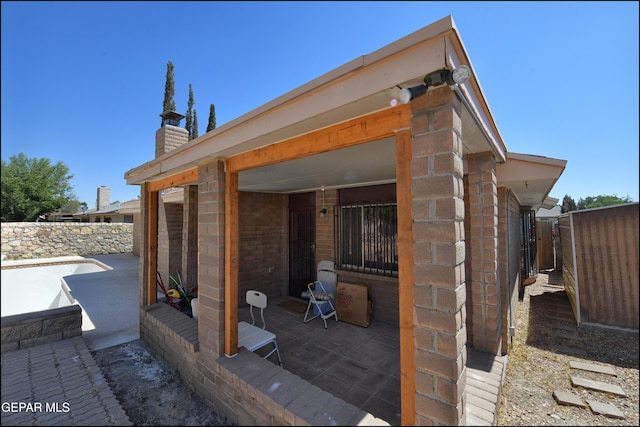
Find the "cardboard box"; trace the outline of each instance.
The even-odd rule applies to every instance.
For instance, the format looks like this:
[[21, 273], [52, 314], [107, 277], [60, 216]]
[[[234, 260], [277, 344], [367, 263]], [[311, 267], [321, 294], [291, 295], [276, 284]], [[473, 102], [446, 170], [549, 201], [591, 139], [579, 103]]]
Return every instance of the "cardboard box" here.
[[360, 284], [353, 284], [337, 282], [336, 308], [338, 320], [365, 327], [370, 325], [373, 303], [368, 298], [368, 286]]

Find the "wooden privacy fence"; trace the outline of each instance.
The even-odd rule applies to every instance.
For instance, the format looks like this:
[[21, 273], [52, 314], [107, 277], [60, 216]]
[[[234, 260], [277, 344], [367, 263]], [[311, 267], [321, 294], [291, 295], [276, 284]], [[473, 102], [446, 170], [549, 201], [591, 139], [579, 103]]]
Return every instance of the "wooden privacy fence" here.
[[562, 246], [564, 286], [571, 303], [578, 324], [597, 324], [638, 330], [639, 323], [639, 203], [621, 205], [569, 212], [559, 217], [559, 232]]

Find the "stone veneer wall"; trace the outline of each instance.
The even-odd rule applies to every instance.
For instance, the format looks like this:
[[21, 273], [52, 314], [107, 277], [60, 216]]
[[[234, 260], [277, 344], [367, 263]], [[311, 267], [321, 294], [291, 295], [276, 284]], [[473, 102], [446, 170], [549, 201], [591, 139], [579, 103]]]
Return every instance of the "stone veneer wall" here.
[[26, 259], [76, 255], [80, 256], [100, 254], [129, 253], [133, 252], [133, 223], [78, 223], [56, 222], [9, 222], [1, 224], [1, 251], [5, 259]]

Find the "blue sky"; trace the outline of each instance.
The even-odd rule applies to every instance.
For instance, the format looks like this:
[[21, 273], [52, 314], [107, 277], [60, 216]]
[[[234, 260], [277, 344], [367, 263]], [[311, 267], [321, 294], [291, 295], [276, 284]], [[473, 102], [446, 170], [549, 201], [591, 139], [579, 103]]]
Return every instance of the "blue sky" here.
[[155, 132], [160, 125], [167, 61], [175, 65], [175, 100], [178, 112], [187, 111], [188, 85], [192, 83], [201, 136], [205, 132], [211, 103], [215, 104], [217, 127], [351, 60], [374, 51], [448, 15], [452, 15], [508, 150], [567, 160], [566, 169], [549, 195], [561, 200], [567, 194], [577, 199], [611, 193], [638, 201], [639, 93], [638, 2], [148, 2], [1, 2], [1, 138], [2, 160], [22, 152], [32, 158], [48, 158], [54, 163], [62, 160], [70, 169], [75, 196], [95, 208], [97, 188], [103, 185], [111, 188], [111, 201], [137, 199], [140, 187], [126, 185], [123, 173], [154, 158]]

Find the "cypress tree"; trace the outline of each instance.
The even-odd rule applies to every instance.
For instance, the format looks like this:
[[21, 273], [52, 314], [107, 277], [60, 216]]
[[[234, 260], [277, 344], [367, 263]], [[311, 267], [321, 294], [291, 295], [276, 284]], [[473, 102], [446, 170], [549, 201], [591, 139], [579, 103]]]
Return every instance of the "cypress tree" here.
[[207, 127], [206, 132], [208, 132], [216, 128], [216, 123], [215, 108], [214, 104], [210, 104], [210, 109], [208, 123]]
[[[163, 105], [162, 113], [169, 111], [175, 111], [176, 107], [174, 99], [175, 90], [174, 85], [174, 66], [172, 62], [168, 60], [167, 66], [165, 86]], [[161, 118], [161, 126], [163, 124]]]
[[187, 111], [185, 115], [186, 119], [185, 129], [189, 132], [189, 140], [193, 139], [193, 115], [194, 97], [192, 88], [192, 84], [190, 82], [189, 86], [189, 90], [188, 105]]
[[197, 113], [195, 109], [194, 108], [193, 115], [193, 119], [192, 134], [192, 138], [190, 139], [194, 139], [198, 137], [199, 136], [198, 127]]

